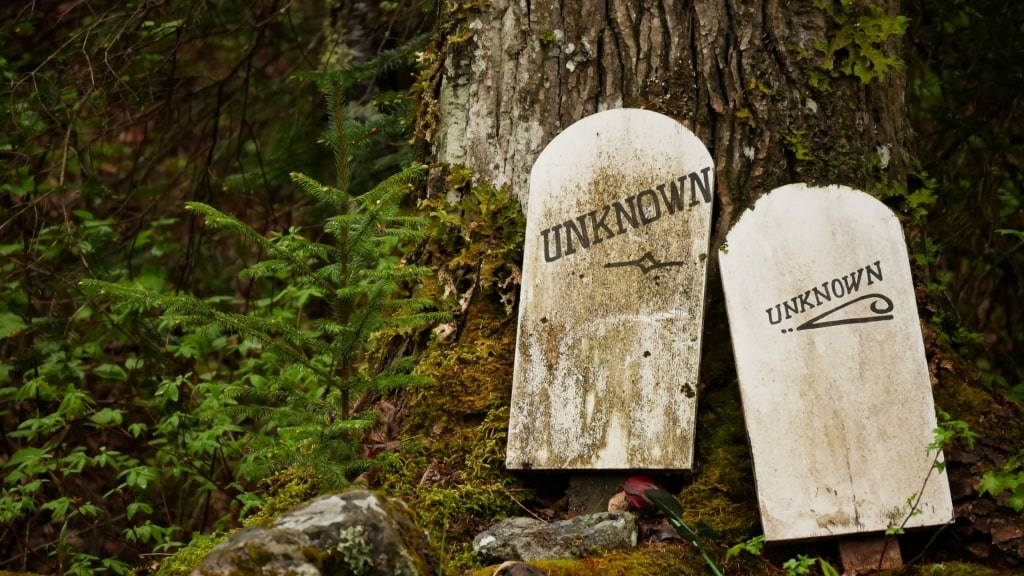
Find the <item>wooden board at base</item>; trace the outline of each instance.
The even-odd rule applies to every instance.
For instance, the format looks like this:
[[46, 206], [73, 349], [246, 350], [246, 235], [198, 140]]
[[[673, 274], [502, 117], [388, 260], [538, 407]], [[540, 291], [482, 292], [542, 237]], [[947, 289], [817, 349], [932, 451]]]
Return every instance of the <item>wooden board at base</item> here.
[[710, 153], [692, 133], [673, 119], [646, 110], [622, 109], [598, 113], [573, 124], [553, 140], [539, 156], [531, 173], [518, 330], [506, 465], [513, 469], [689, 469], [692, 464], [694, 419], [704, 307], [705, 278], [715, 173]]
[[[774, 190], [757, 201], [731, 229], [719, 258], [744, 412], [753, 455], [760, 510], [767, 541], [805, 539], [882, 530], [905, 523], [908, 528], [949, 523], [953, 513], [947, 476], [932, 467], [935, 455], [925, 447], [933, 441], [936, 418], [911, 273], [902, 228], [895, 215], [881, 202], [862, 192], [839, 186], [814, 188], [799, 183]], [[917, 502], [919, 512], [912, 514], [908, 502]]]

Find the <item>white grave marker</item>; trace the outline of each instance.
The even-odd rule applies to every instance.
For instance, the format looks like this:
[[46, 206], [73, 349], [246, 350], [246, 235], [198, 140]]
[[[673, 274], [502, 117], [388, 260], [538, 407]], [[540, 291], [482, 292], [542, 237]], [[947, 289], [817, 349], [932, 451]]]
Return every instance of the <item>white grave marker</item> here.
[[907, 528], [949, 523], [953, 513], [947, 475], [931, 469], [934, 454], [926, 451], [937, 423], [905, 241], [899, 220], [884, 204], [862, 192], [839, 186], [816, 188], [795, 184], [776, 189], [764, 197], [735, 224], [719, 257], [747, 428], [751, 444], [764, 533], [768, 541], [800, 539], [884, 530], [902, 523], [910, 511], [907, 501], [920, 493], [919, 514], [910, 517]]
[[509, 469], [690, 469], [692, 460], [694, 421], [704, 303], [706, 267], [715, 172], [710, 154], [696, 136], [679, 123], [656, 112], [618, 108], [581, 119], [557, 136], [538, 157], [531, 173], [521, 297], [507, 455]]

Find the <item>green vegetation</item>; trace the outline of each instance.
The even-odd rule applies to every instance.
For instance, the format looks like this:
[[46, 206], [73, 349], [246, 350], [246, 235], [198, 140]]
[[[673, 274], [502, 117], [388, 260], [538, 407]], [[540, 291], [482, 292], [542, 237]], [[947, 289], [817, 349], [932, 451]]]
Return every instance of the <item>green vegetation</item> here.
[[[111, 297], [115, 315], [160, 308], [160, 323], [172, 329], [217, 338], [236, 338], [231, 350], [259, 360], [242, 379], [231, 380], [217, 369], [197, 374], [199, 379], [217, 385], [205, 394], [218, 405], [199, 408], [199, 416], [207, 420], [224, 419], [223, 428], [235, 432], [250, 432], [242, 441], [246, 456], [239, 473], [250, 479], [260, 479], [287, 468], [307, 469], [324, 489], [337, 489], [370, 463], [359, 457], [361, 432], [375, 423], [375, 413], [352, 414], [353, 395], [386, 391], [424, 383], [423, 379], [411, 374], [409, 358], [398, 358], [386, 365], [367, 365], [366, 351], [376, 333], [410, 334], [448, 318], [447, 314], [431, 311], [433, 300], [408, 294], [416, 282], [431, 270], [404, 262], [402, 248], [424, 240], [425, 219], [400, 213], [400, 203], [425, 168], [415, 163], [359, 195], [353, 192], [351, 183], [375, 134], [398, 130], [388, 115], [373, 123], [362, 123], [343, 117], [343, 95], [359, 69], [317, 74], [328, 107], [329, 127], [322, 140], [330, 146], [337, 163], [337, 186], [328, 186], [302, 174], [292, 174], [292, 180], [329, 212], [323, 227], [330, 242], [314, 242], [294, 228], [267, 238], [243, 222], [202, 203], [187, 203], [187, 208], [203, 215], [208, 225], [232, 231], [255, 245], [263, 257], [240, 273], [248, 281], [286, 281], [285, 287], [272, 298], [270, 308], [238, 312], [222, 308], [220, 300], [151, 292], [138, 284], [82, 281], [88, 292]], [[177, 396], [185, 375], [158, 388], [156, 396]], [[239, 427], [248, 421], [255, 425], [252, 431]]]
[[813, 87], [823, 90], [829, 90], [829, 80], [840, 75], [855, 76], [864, 84], [881, 81], [893, 70], [902, 70], [905, 63], [885, 44], [893, 36], [903, 36], [911, 20], [903, 15], [890, 16], [884, 13], [882, 7], [872, 3], [858, 3], [851, 0], [814, 0], [814, 5], [825, 12], [835, 25], [826, 38], [813, 42], [813, 48], [819, 54], [818, 65], [819, 71], [812, 73], [810, 82]]
[[660, 488], [646, 488], [642, 493], [642, 497], [650, 504], [663, 512], [668, 520], [680, 533], [701, 555], [708, 567], [715, 576], [723, 576], [723, 574], [704, 548], [697, 533], [683, 521], [683, 510], [678, 500], [672, 495]]
[[364, 537], [364, 530], [362, 526], [353, 526], [340, 530], [338, 536], [339, 540], [335, 551], [340, 557], [341, 562], [346, 566], [350, 573], [357, 576], [364, 573], [371, 565], [368, 555], [371, 551]]
[[[534, 480], [505, 473], [504, 458], [524, 222], [517, 202], [461, 165], [423, 165], [436, 132], [443, 65], [473, 37], [472, 18], [485, 2], [116, 2], [82, 2], [5, 3], [0, 10], [0, 413], [0, 569], [86, 575], [151, 570], [165, 576], [184, 574], [225, 535], [241, 525], [263, 524], [315, 494], [355, 483], [403, 497], [429, 532], [449, 573], [483, 566], [468, 542], [487, 522], [537, 507]], [[1022, 438], [1024, 310], [1024, 187], [1019, 94], [1024, 93], [1024, 4], [991, 0], [909, 0], [905, 15], [885, 14], [875, 3], [815, 0], [830, 32], [804, 49], [814, 96], [843, 82], [869, 87], [907, 75], [913, 156], [907, 182], [890, 182], [884, 177], [893, 149], [881, 147], [868, 159], [838, 137], [819, 147], [824, 131], [797, 125], [778, 136], [796, 159], [816, 164], [823, 179], [832, 165], [868, 165], [874, 191], [902, 215], [912, 252], [937, 402], [950, 415], [936, 433], [950, 470], [980, 478], [980, 495], [1009, 516], [1024, 509]], [[725, 323], [710, 307], [696, 436], [700, 468], [679, 487], [679, 524], [713, 527], [718, 535], [701, 540], [709, 561], [690, 545], [653, 546], [593, 559], [537, 563], [551, 574], [704, 574], [710, 561], [727, 574], [830, 573], [829, 553], [807, 545], [762, 550], [753, 479]], [[949, 563], [906, 569], [905, 574], [987, 574], [979, 565]], [[764, 128], [749, 108], [727, 111], [748, 129]], [[437, 13], [447, 17], [430, 44], [421, 39]], [[752, 79], [745, 89], [768, 97], [781, 92]], [[534, 30], [536, 40], [550, 47], [557, 34]]]
[[795, 128], [790, 128], [789, 133], [782, 136], [783, 140], [786, 142], [787, 146], [797, 160], [802, 160], [807, 161], [814, 160], [814, 156], [804, 142], [803, 138], [806, 132]]
[[[302, 80], [288, 82], [288, 69], [302, 62], [303, 36], [317, 32], [324, 18], [315, 12], [249, 10], [239, 3], [223, 2], [204, 10], [172, 5], [108, 7], [99, 19], [75, 8], [58, 19], [44, 10], [24, 9], [0, 25], [4, 48], [0, 68], [10, 82], [3, 103], [5, 165], [3, 174], [4, 228], [15, 232], [0, 243], [0, 277], [5, 295], [0, 304], [0, 413], [4, 428], [3, 483], [0, 487], [1, 567], [46, 567], [64, 574], [125, 573], [140, 559], [161, 558], [189, 541], [189, 534], [229, 528], [263, 504], [265, 494], [256, 482], [297, 468], [305, 479], [301, 492], [344, 485], [371, 463], [359, 440], [377, 414], [355, 403], [355, 396], [423, 383], [404, 356], [370, 362], [371, 333], [409, 333], [448, 317], [414, 292], [427, 269], [406, 259], [406, 251], [424, 239], [427, 219], [413, 215], [405, 198], [424, 171], [403, 146], [412, 106], [398, 95], [375, 90], [372, 101], [345, 103], [349, 93], [364, 94], [368, 79], [406, 65], [416, 44], [384, 52], [370, 65], [312, 75], [323, 89], [320, 101]], [[323, 139], [335, 160], [314, 151], [313, 104], [327, 110], [330, 126]], [[206, 238], [194, 217], [181, 212], [182, 203], [214, 228], [229, 228], [236, 237]], [[98, 59], [59, 73], [48, 61], [69, 61], [79, 50]], [[72, 40], [15, 52], [38, 33]], [[193, 537], [180, 558], [196, 558], [214, 539]], [[292, 171], [308, 168], [335, 174], [333, 187]], [[239, 218], [212, 207], [218, 194]], [[169, 85], [170, 93], [141, 89]], [[239, 284], [230, 280], [244, 266]]]
[[1004, 502], [1018, 513], [1024, 511], [1024, 462], [1022, 462], [1022, 456], [1019, 452], [1009, 459], [1000, 469], [987, 471], [982, 478], [979, 487], [981, 496], [987, 493], [995, 497], [1001, 496], [1005, 491], [1008, 495]]

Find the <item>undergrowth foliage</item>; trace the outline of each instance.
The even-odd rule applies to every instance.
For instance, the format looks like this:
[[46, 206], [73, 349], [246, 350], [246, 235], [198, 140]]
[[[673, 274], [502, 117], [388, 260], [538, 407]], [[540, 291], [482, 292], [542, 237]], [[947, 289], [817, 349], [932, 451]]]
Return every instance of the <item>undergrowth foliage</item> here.
[[[78, 313], [110, 323], [112, 333], [131, 329], [164, 350], [167, 358], [147, 360], [129, 353], [96, 369], [104, 377], [130, 390], [144, 385], [156, 391], [137, 401], [137, 410], [95, 395], [76, 383], [89, 376], [73, 367], [90, 358], [90, 350], [50, 349], [50, 361], [40, 363], [17, 385], [0, 387], [0, 399], [30, 416], [4, 435], [12, 454], [3, 465], [4, 480], [0, 494], [0, 524], [55, 527], [50, 545], [32, 553], [53, 558], [60, 574], [125, 573], [131, 565], [115, 556], [104, 558], [82, 551], [91, 530], [117, 520], [126, 526], [120, 536], [140, 553], [168, 553], [186, 541], [189, 525], [228, 527], [231, 517], [220, 518], [210, 501], [229, 499], [232, 517], [261, 505], [255, 481], [290, 468], [324, 489], [340, 488], [372, 462], [360, 454], [360, 434], [377, 419], [373, 412], [353, 408], [359, 395], [421, 384], [426, 378], [412, 374], [411, 358], [371, 359], [367, 353], [375, 334], [407, 337], [431, 324], [448, 320], [431, 299], [417, 296], [420, 280], [432, 270], [412, 263], [406, 253], [425, 240], [427, 219], [409, 213], [403, 200], [426, 171], [422, 164], [406, 162], [395, 174], [373, 184], [374, 176], [404, 157], [381, 144], [384, 139], [404, 141], [409, 115], [402, 97], [384, 94], [371, 107], [345, 104], [345, 92], [373, 72], [401, 60], [402, 51], [386, 52], [365, 67], [313, 74], [327, 105], [328, 127], [320, 141], [333, 152], [335, 180], [328, 185], [302, 173], [290, 174], [294, 184], [312, 199], [324, 217], [321, 229], [292, 228], [264, 235], [244, 221], [199, 201], [185, 204], [212, 229], [223, 230], [245, 241], [256, 260], [239, 274], [247, 295], [207, 297], [165, 290], [126, 277], [117, 281], [83, 280], [78, 284], [90, 299]], [[112, 489], [77, 496], [74, 486], [89, 471], [117, 479]], [[68, 440], [88, 429], [98, 443], [78, 445]], [[118, 450], [127, 441], [147, 445], [146, 453]]]
[[[247, 344], [247, 352], [263, 365], [243, 381], [234, 382], [221, 389], [226, 401], [216, 409], [236, 423], [251, 423], [242, 446], [246, 456], [241, 471], [246, 478], [262, 478], [291, 466], [310, 471], [326, 489], [344, 486], [353, 473], [366, 468], [369, 462], [359, 457], [359, 433], [372, 425], [377, 415], [371, 412], [351, 413], [354, 395], [370, 391], [384, 391], [423, 383], [423, 378], [412, 374], [409, 359], [399, 359], [378, 371], [363, 362], [372, 335], [380, 330], [408, 334], [449, 317], [435, 310], [432, 300], [411, 295], [418, 279], [431, 272], [400, 257], [402, 248], [423, 240], [427, 219], [402, 212], [402, 201], [426, 167], [415, 162], [361, 194], [351, 190], [352, 175], [373, 149], [374, 136], [389, 131], [390, 117], [362, 122], [344, 116], [344, 93], [355, 73], [353, 69], [316, 75], [327, 102], [329, 126], [322, 139], [335, 154], [337, 183], [329, 186], [301, 173], [292, 173], [292, 181], [333, 214], [323, 223], [324, 241], [315, 240], [296, 227], [267, 238], [242, 221], [201, 202], [188, 202], [187, 209], [201, 215], [208, 226], [237, 234], [253, 245], [265, 257], [240, 272], [245, 281], [284, 281], [286, 286], [275, 299], [301, 303], [284, 314], [234, 311], [213, 301], [190, 296], [154, 293], [138, 285], [84, 281], [85, 288], [112, 298], [115, 310], [159, 308], [172, 330], [229, 336]], [[216, 414], [201, 414], [212, 420]]]
[[[117, 313], [86, 295], [78, 283], [83, 278], [136, 282], [155, 292], [227, 293], [236, 255], [206, 240], [203, 227], [179, 208], [189, 198], [226, 206], [268, 229], [291, 221], [296, 190], [279, 166], [308, 171], [315, 164], [314, 87], [285, 81], [297, 66], [309, 66], [304, 57], [322, 28], [316, 5], [230, 0], [200, 3], [87, 1], [70, 3], [0, 2], [0, 206], [0, 570], [63, 574], [124, 573], [134, 564], [159, 558], [195, 531], [221, 530], [248, 500], [236, 479], [240, 430], [217, 407], [231, 401], [222, 391], [227, 385], [249, 375], [259, 362], [231, 334], [174, 330], [153, 312], [127, 309]], [[273, 308], [244, 296], [218, 299], [222, 306]], [[200, 422], [199, 412], [215, 415]]]

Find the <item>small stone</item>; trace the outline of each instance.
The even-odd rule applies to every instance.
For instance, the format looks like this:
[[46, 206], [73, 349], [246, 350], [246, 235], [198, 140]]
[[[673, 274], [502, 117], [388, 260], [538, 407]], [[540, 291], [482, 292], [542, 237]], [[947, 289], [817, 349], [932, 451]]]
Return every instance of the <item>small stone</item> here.
[[1017, 523], [1011, 523], [1004, 519], [999, 519], [992, 522], [991, 530], [992, 544], [1001, 544], [1011, 540], [1020, 538], [1024, 535], [1024, 531]]
[[967, 545], [967, 548], [975, 558], [981, 559], [983, 560], [989, 558], [991, 551], [991, 546], [985, 542], [972, 542]]
[[518, 517], [502, 520], [487, 530], [477, 535], [473, 542], [474, 551], [486, 557], [499, 560], [528, 561], [558, 558], [580, 558], [606, 551], [633, 548], [637, 541], [637, 526], [634, 516], [627, 512], [612, 512], [587, 515], [548, 524], [532, 518]]
[[608, 512], [617, 512], [629, 510], [629, 506], [630, 506], [628, 498], [625, 492], [619, 492], [610, 498], [608, 505]]

